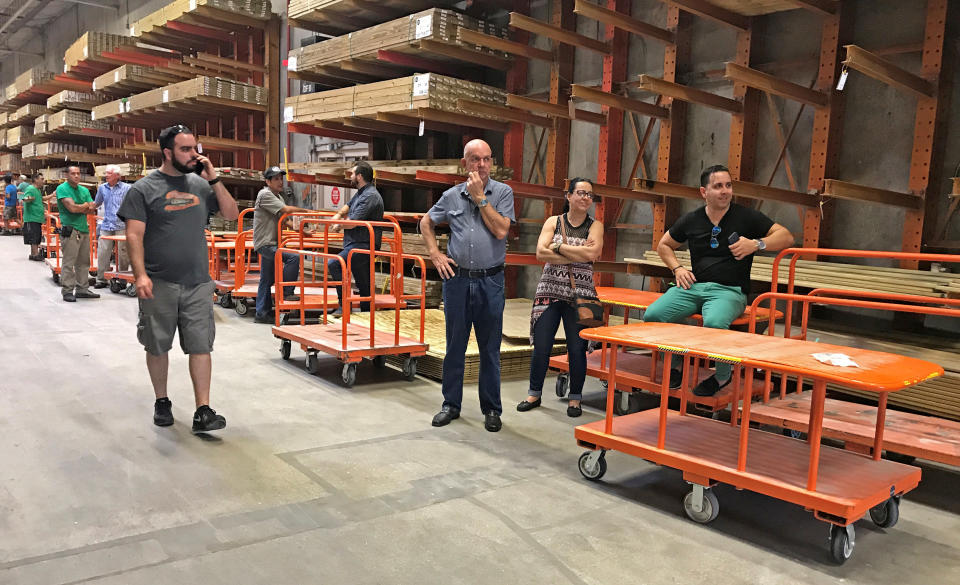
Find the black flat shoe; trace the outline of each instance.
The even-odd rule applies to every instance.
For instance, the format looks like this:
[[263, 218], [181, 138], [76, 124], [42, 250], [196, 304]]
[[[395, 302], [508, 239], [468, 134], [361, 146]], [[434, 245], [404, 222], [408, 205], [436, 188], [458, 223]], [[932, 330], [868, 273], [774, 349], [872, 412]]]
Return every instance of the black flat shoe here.
[[460, 413], [459, 409], [447, 405], [442, 407], [441, 411], [435, 415], [432, 421], [432, 426], [438, 427], [447, 425], [448, 424], [459, 417]]
[[490, 413], [485, 415], [485, 419], [484, 426], [487, 431], [492, 432], [498, 432], [502, 427], [502, 423], [499, 414], [495, 413]]
[[525, 400], [521, 402], [516, 406], [517, 410], [521, 412], [525, 412], [541, 406], [541, 399], [537, 398], [536, 400], [532, 402]]
[[578, 405], [576, 406], [569, 406], [568, 404], [567, 411], [567, 416], [573, 418], [581, 416], [582, 412], [582, 407]]

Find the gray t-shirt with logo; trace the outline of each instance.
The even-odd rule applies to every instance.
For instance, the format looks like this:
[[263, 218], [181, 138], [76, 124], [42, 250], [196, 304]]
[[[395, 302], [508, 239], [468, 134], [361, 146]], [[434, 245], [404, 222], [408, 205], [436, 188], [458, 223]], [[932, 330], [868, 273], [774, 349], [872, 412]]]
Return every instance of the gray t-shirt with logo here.
[[117, 213], [121, 221], [138, 220], [146, 223], [144, 242], [145, 267], [149, 277], [188, 286], [194, 286], [210, 281], [209, 264], [205, 228], [210, 215], [219, 210], [219, 204], [211, 186], [201, 177], [193, 173], [179, 176], [166, 175], [159, 170], [155, 170], [132, 185]]
[[286, 205], [279, 195], [274, 194], [269, 187], [264, 187], [257, 195], [255, 206], [253, 226], [253, 242], [254, 250], [258, 250], [265, 246], [278, 246], [277, 236], [279, 219], [282, 211]]

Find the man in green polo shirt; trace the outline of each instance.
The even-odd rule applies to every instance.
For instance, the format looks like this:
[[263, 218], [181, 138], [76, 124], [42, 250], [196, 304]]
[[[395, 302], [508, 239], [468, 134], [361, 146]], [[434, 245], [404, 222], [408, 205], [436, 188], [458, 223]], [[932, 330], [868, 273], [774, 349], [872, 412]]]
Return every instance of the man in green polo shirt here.
[[34, 261], [42, 261], [43, 258], [39, 251], [39, 247], [42, 237], [42, 224], [45, 218], [44, 204], [41, 192], [44, 181], [43, 174], [37, 173], [31, 176], [33, 182], [26, 184], [20, 197], [23, 208], [23, 218], [24, 224], [22, 230], [24, 244], [31, 246], [31, 252], [28, 258]]
[[96, 214], [97, 208], [87, 188], [78, 184], [82, 175], [78, 166], [69, 166], [68, 171], [68, 180], [57, 187], [56, 192], [61, 225], [61, 285], [63, 301], [75, 302], [77, 298], [99, 298], [100, 295], [89, 290], [90, 249], [89, 229], [86, 215]]

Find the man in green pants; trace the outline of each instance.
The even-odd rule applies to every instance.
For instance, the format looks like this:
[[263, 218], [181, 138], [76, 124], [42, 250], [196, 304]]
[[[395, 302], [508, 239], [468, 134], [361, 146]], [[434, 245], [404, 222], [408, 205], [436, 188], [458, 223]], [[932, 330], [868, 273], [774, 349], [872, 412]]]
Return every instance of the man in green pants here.
[[99, 298], [100, 295], [89, 290], [90, 248], [89, 229], [87, 216], [96, 214], [97, 208], [87, 188], [79, 184], [81, 172], [78, 166], [69, 166], [67, 180], [59, 185], [56, 190], [61, 229], [61, 278], [62, 299], [67, 302], [75, 302], [77, 298]]
[[[648, 307], [643, 320], [650, 322], [679, 322], [698, 312], [702, 314], [704, 327], [725, 329], [742, 314], [747, 304], [753, 255], [761, 250], [778, 251], [794, 244], [794, 237], [788, 230], [759, 211], [733, 203], [733, 187], [729, 170], [720, 164], [707, 168], [701, 175], [700, 192], [706, 205], [684, 215], [664, 234], [658, 245], [657, 252], [668, 268], [674, 273], [676, 285]], [[698, 384], [693, 391], [696, 396], [711, 396], [730, 383], [732, 372], [730, 364], [717, 362], [715, 374]], [[682, 357], [674, 355], [670, 377], [670, 388], [679, 388], [682, 382]], [[691, 268], [683, 266], [674, 253], [685, 241], [689, 244]]]

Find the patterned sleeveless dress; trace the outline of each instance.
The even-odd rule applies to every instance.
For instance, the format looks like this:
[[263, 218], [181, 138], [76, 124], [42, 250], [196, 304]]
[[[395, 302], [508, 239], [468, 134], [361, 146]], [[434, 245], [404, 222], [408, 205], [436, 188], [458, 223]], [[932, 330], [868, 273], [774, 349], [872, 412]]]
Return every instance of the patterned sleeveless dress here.
[[[583, 298], [598, 299], [594, 284], [592, 263], [582, 262], [572, 262], [568, 264], [546, 263], [537, 286], [531, 315], [530, 332], [531, 345], [533, 341], [533, 332], [536, 322], [550, 304], [555, 301], [574, 302], [574, 291], [571, 287], [569, 275], [572, 270], [577, 295]], [[572, 246], [583, 246], [588, 239], [591, 226], [595, 220], [589, 216], [578, 226], [573, 226], [569, 223], [566, 212], [559, 218], [553, 237], [553, 243], [560, 242]], [[564, 222], [567, 239], [564, 243], [560, 228], [560, 221]]]

